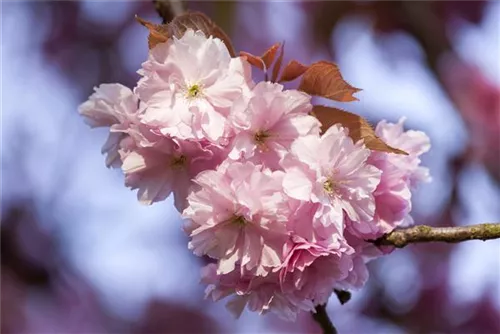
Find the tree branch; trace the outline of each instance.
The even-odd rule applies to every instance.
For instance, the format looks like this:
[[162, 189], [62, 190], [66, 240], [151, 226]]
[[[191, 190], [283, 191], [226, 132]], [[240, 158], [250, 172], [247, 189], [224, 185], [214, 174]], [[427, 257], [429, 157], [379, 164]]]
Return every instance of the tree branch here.
[[330, 319], [326, 311], [326, 304], [322, 304], [315, 307], [316, 312], [312, 314], [314, 320], [320, 325], [322, 329], [324, 334], [337, 334], [337, 331]]
[[172, 20], [175, 16], [179, 16], [185, 12], [184, 4], [183, 4], [182, 0], [153, 0], [153, 3], [157, 12], [162, 19], [164, 24], [166, 24]]
[[397, 229], [389, 233], [378, 239], [372, 241], [377, 245], [394, 246], [401, 249], [411, 243], [434, 242], [442, 242], [455, 243], [470, 240], [487, 240], [500, 238], [500, 223], [486, 223], [471, 226], [449, 227], [432, 227], [424, 225], [420, 225], [402, 229]]

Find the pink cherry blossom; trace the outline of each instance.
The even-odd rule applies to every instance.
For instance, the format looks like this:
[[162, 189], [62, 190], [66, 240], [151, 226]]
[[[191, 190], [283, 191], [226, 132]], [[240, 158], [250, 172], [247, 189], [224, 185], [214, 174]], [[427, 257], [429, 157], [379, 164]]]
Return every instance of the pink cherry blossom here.
[[197, 142], [185, 141], [178, 141], [164, 136], [149, 147], [136, 147], [130, 150], [123, 149], [119, 151], [123, 163], [122, 168], [125, 175], [125, 184], [133, 189], [138, 189], [138, 200], [146, 205], [163, 200], [173, 193], [175, 206], [180, 212], [187, 206], [186, 199], [192, 185], [192, 179], [202, 170], [215, 167], [217, 163], [217, 158], [211, 150]]
[[232, 58], [223, 42], [217, 38], [207, 37], [200, 31], [195, 32], [189, 28], [180, 39], [174, 37], [165, 43], [161, 43], [151, 50], [149, 58], [143, 65], [139, 73], [143, 76], [136, 89], [136, 93], [149, 106], [142, 118], [143, 123], [160, 127], [162, 133], [183, 139], [202, 139], [207, 138], [213, 142], [218, 143], [230, 135], [230, 129], [226, 119], [233, 102], [249, 89], [248, 85], [252, 83], [249, 64], [241, 58]]
[[404, 179], [408, 181], [411, 188], [422, 182], [429, 182], [431, 179], [428, 168], [421, 165], [420, 155], [430, 150], [430, 142], [429, 138], [424, 132], [412, 130], [404, 131], [403, 125], [406, 118], [402, 117], [398, 123], [389, 123], [384, 120], [379, 122], [375, 130], [377, 135], [383, 140], [390, 145], [405, 151], [408, 155], [393, 154], [374, 151], [369, 160], [371, 164], [377, 165], [376, 161], [385, 160], [394, 165], [399, 169]]
[[325, 225], [336, 224], [339, 231], [343, 231], [344, 211], [352, 221], [366, 221], [371, 219], [375, 211], [375, 202], [372, 194], [380, 180], [380, 170], [366, 163], [371, 151], [365, 148], [361, 141], [355, 144], [347, 134], [346, 130], [337, 124], [328, 129], [320, 138], [316, 136], [309, 136], [301, 137], [292, 144], [291, 151], [283, 160], [282, 164], [286, 172], [283, 184], [285, 193], [295, 199], [321, 204], [315, 215]]
[[138, 122], [139, 106], [138, 98], [133, 93], [130, 89], [120, 84], [103, 84], [94, 88], [95, 92], [83, 103], [79, 107], [79, 112], [85, 119], [86, 123], [93, 128], [98, 127], [110, 127], [111, 131], [106, 142], [102, 149], [102, 153], [107, 153], [106, 162], [106, 166], [120, 167], [121, 163], [118, 151], [120, 147], [120, 143], [127, 137], [126, 133], [132, 123]]
[[385, 164], [382, 168], [381, 182], [374, 193], [376, 209], [373, 219], [361, 222], [357, 222], [347, 221], [347, 225], [350, 231], [362, 238], [369, 239], [375, 239], [386, 233], [390, 232], [397, 226], [410, 224], [412, 221], [409, 213], [412, 207], [410, 186], [404, 180], [400, 178], [400, 170], [390, 164]]
[[227, 297], [231, 297], [225, 306], [234, 316], [239, 317], [245, 308], [260, 314], [273, 313], [286, 320], [294, 321], [298, 312], [303, 311], [309, 312], [314, 311], [314, 304], [311, 300], [302, 298], [297, 296], [293, 293], [285, 293], [281, 291], [277, 273], [271, 273], [265, 277], [253, 275], [247, 272], [236, 270], [226, 274], [219, 274], [217, 270], [217, 265], [210, 264], [202, 269], [202, 282], [208, 285], [206, 289], [206, 298], [212, 298], [213, 301], [217, 301]]
[[287, 229], [290, 236], [301, 238], [311, 243], [320, 244], [326, 247], [330, 246], [335, 247], [345, 242], [343, 235], [343, 231], [339, 229], [338, 225], [334, 224], [329, 224], [325, 226], [322, 222], [318, 214], [321, 204], [312, 202], [300, 201], [289, 197], [288, 203], [291, 213], [287, 222]]
[[343, 240], [338, 240], [334, 243], [320, 242], [312, 243], [298, 236], [294, 235], [285, 246], [284, 251], [285, 257], [279, 275], [279, 279], [284, 292], [294, 293], [302, 298], [311, 300], [318, 304], [326, 303], [333, 290], [335, 284], [347, 278], [349, 273], [352, 269], [352, 261], [351, 256], [355, 251]]
[[413, 223], [410, 213], [412, 208], [411, 191], [419, 182], [428, 182], [430, 178], [428, 169], [421, 166], [420, 155], [428, 151], [430, 147], [429, 139], [423, 132], [411, 130], [405, 132], [403, 128], [404, 117], [396, 124], [380, 121], [376, 128], [377, 135], [389, 145], [406, 151], [409, 155], [404, 155], [373, 151], [367, 161], [382, 171], [381, 180], [374, 193], [376, 208], [373, 220], [357, 223], [349, 222], [348, 225], [351, 232], [365, 239], [375, 239], [399, 226], [405, 226]]
[[199, 174], [194, 181], [200, 186], [200, 190], [192, 193], [188, 196], [189, 207], [183, 212], [183, 217], [191, 219], [196, 228], [189, 227], [191, 239], [189, 246], [196, 255], [200, 256], [205, 254], [218, 260], [218, 271], [223, 274], [233, 271], [237, 263], [241, 264], [241, 269], [252, 271], [257, 275], [265, 276], [271, 268], [281, 265], [281, 250], [287, 237], [286, 223], [289, 212], [282, 189], [283, 172], [274, 172], [249, 162], [243, 163], [228, 161], [220, 166], [214, 171], [206, 171]]
[[85, 119], [86, 123], [93, 127], [109, 127], [115, 124], [124, 123], [135, 118], [138, 108], [138, 99], [129, 88], [119, 84], [102, 84], [98, 87], [94, 87], [94, 92], [87, 101], [80, 105], [79, 112]]
[[102, 84], [78, 109], [90, 127], [109, 127], [110, 135], [102, 150], [107, 154], [106, 165], [121, 166], [127, 187], [137, 190], [138, 200], [146, 204], [162, 201], [172, 194], [176, 207], [185, 219], [184, 231], [191, 238], [188, 247], [198, 256], [206, 255], [217, 261], [202, 269], [202, 281], [208, 285], [205, 295], [215, 301], [228, 297], [227, 307], [238, 317], [244, 309], [263, 314], [272, 312], [287, 320], [294, 320], [299, 311], [315, 312], [315, 306], [327, 302], [334, 289], [360, 289], [369, 278], [366, 262], [390, 252], [392, 248], [382, 248], [369, 241], [411, 222], [411, 192], [417, 184], [430, 180], [428, 169], [421, 166], [420, 156], [431, 148], [429, 139], [423, 132], [403, 129], [403, 118], [396, 125], [382, 120], [377, 126], [376, 134], [389, 145], [407, 151], [408, 155], [371, 151], [361, 141], [353, 142], [346, 129], [337, 123], [320, 136], [320, 122], [311, 115], [311, 96], [296, 90], [285, 90], [281, 84], [267, 82], [253, 83], [249, 65], [244, 58], [232, 58], [221, 40], [187, 28], [185, 35], [154, 46], [139, 72], [142, 77], [134, 91], [118, 84]]
[[235, 160], [241, 159], [263, 164], [274, 169], [279, 168], [279, 161], [290, 148], [293, 141], [301, 136], [312, 135], [319, 135], [321, 124], [315, 117], [308, 115], [312, 108], [309, 95], [293, 90], [283, 91], [282, 85], [265, 82], [260, 82], [253, 88], [248, 102], [244, 96], [234, 106], [231, 112], [232, 125], [237, 133], [232, 143], [232, 150], [228, 156]]
[[358, 290], [362, 288], [366, 283], [368, 281], [369, 275], [368, 269], [366, 265], [367, 260], [363, 257], [362, 253], [358, 253], [357, 250], [351, 258], [351, 267], [346, 277], [342, 280], [334, 282], [334, 288], [342, 290]]
[[365, 285], [369, 277], [368, 269], [366, 263], [383, 255], [384, 255], [384, 251], [380, 248], [372, 243], [366, 241], [351, 233], [349, 229], [346, 229], [344, 233], [345, 240], [352, 248], [354, 252], [351, 256], [352, 262], [352, 267], [347, 276], [342, 280], [335, 282], [335, 289], [358, 290]]

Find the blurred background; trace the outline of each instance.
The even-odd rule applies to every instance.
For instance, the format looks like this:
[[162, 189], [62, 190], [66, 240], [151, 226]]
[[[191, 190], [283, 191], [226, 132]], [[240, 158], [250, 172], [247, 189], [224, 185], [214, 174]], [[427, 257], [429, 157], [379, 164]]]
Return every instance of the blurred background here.
[[[146, 208], [138, 203], [135, 194], [124, 187], [121, 172], [105, 168], [100, 149], [106, 137], [106, 130], [90, 130], [77, 113], [77, 106], [89, 96], [96, 84], [117, 82], [133, 87], [138, 79], [137, 71], [147, 56], [147, 31], [134, 20], [135, 13], [149, 21], [161, 22], [151, 2], [85, 1], [1, 2], [1, 8], [2, 205], [1, 220], [1, 333], [259, 333], [320, 332], [308, 313], [301, 315], [296, 323], [286, 323], [271, 315], [261, 316], [247, 312], [237, 321], [220, 304], [202, 300], [204, 287], [198, 284], [202, 260], [191, 254], [171, 199]], [[230, 34], [237, 49], [259, 54], [277, 41], [286, 41], [285, 62], [293, 58], [305, 63], [323, 59], [337, 61], [347, 82], [364, 90], [358, 94], [360, 101], [342, 106], [367, 118], [374, 123], [383, 118], [394, 121], [407, 116], [406, 127], [425, 131], [430, 136], [433, 147], [422, 159], [431, 170], [434, 182], [421, 186], [414, 196], [414, 221], [441, 227], [500, 221], [500, 2], [463, 1], [206, 2], [187, 2], [189, 9], [204, 11]], [[353, 293], [352, 301], [343, 306], [332, 296], [327, 310], [341, 333], [500, 333], [500, 240], [485, 242], [468, 242], [456, 245], [426, 244], [410, 246], [370, 263], [370, 280], [364, 289]]]

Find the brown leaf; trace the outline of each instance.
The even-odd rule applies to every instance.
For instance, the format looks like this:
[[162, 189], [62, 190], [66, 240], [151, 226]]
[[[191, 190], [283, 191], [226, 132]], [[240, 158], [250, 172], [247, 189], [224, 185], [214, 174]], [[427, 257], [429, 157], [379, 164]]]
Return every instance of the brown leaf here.
[[240, 51], [240, 55], [241, 57], [245, 57], [248, 62], [253, 66], [258, 68], [263, 71], [264, 71], [265, 67], [266, 67], [264, 62], [262, 58], [246, 52], [242, 51]]
[[187, 29], [199, 30], [203, 32], [207, 37], [210, 36], [221, 39], [226, 46], [232, 58], [235, 56], [235, 52], [231, 42], [227, 34], [210, 19], [204, 14], [200, 12], [187, 12], [187, 13], [177, 16], [168, 24], [164, 24], [158, 25], [144, 20], [136, 16], [136, 20], [148, 29], [150, 33], [148, 40], [150, 49], [160, 43], [166, 42], [170, 38], [174, 36], [178, 38], [182, 37]]
[[187, 29], [192, 29], [195, 31], [199, 30], [203, 32], [207, 37], [214, 34], [212, 32], [213, 23], [206, 15], [198, 12], [188, 12], [181, 15], [175, 17], [169, 24], [171, 30], [172, 36], [179, 38], [183, 36]]
[[186, 13], [175, 17], [169, 25], [171, 35], [180, 38], [184, 35], [185, 31], [190, 28], [195, 31], [200, 30], [207, 36], [212, 36], [221, 39], [226, 46], [232, 58], [235, 56], [235, 51], [228, 35], [207, 16], [200, 12], [188, 12]]
[[135, 15], [136, 20], [141, 24], [146, 27], [149, 31], [148, 42], [149, 49], [154, 48], [157, 44], [165, 42], [169, 39], [168, 25], [164, 24], [155, 24], [145, 20]]
[[324, 61], [318, 61], [320, 62], [313, 63], [304, 73], [298, 89], [303, 91], [311, 95], [322, 96], [336, 101], [347, 102], [358, 100], [353, 94], [360, 91], [360, 89], [354, 87], [347, 83], [342, 77], [339, 69], [337, 65], [333, 63]]
[[324, 132], [333, 125], [339, 123], [343, 126], [349, 129], [349, 135], [355, 143], [362, 138], [367, 148], [373, 150], [399, 154], [408, 155], [405, 151], [392, 147], [388, 145], [378, 137], [376, 135], [374, 130], [366, 120], [360, 116], [340, 109], [323, 106], [314, 106], [312, 113], [322, 124], [322, 132]]
[[291, 60], [284, 68], [282, 73], [278, 82], [287, 82], [295, 80], [295, 79], [304, 74], [309, 67], [309, 66], [301, 64], [301, 63], [295, 60]]
[[281, 43], [277, 43], [273, 45], [261, 56], [261, 57], [266, 67], [266, 68], [270, 68], [270, 67], [273, 62], [275, 58], [276, 52], [277, 52], [281, 45]]
[[284, 54], [284, 46], [285, 44], [284, 41], [281, 45], [280, 55], [274, 65], [272, 73], [272, 77], [271, 81], [274, 82], [276, 82], [281, 68]]
[[250, 64], [258, 68], [263, 71], [267, 71], [273, 63], [276, 53], [282, 43], [277, 43], [272, 46], [261, 56], [256, 56], [247, 52], [241, 51], [239, 56], [245, 57]]

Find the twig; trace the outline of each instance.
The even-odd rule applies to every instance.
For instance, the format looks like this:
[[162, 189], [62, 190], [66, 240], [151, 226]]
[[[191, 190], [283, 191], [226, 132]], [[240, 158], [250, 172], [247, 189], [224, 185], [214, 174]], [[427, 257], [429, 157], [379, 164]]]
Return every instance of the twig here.
[[179, 16], [185, 12], [184, 3], [180, 0], [153, 0], [153, 3], [157, 12], [164, 22], [161, 23], [165, 24], [171, 21], [175, 16]]
[[470, 240], [487, 240], [500, 238], [500, 223], [486, 223], [471, 226], [449, 227], [432, 227], [424, 225], [420, 225], [408, 228], [394, 230], [393, 232], [389, 233], [378, 239], [373, 241], [377, 245], [381, 245], [394, 246], [401, 249], [411, 243], [434, 242], [442, 242], [455, 243]]
[[322, 304], [324, 305], [319, 305], [315, 307], [316, 312], [312, 314], [314, 320], [320, 325], [322, 329], [324, 334], [337, 334], [337, 331], [330, 319], [326, 311], [326, 304]]

